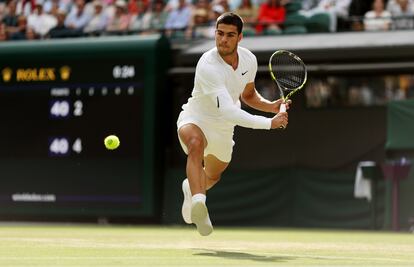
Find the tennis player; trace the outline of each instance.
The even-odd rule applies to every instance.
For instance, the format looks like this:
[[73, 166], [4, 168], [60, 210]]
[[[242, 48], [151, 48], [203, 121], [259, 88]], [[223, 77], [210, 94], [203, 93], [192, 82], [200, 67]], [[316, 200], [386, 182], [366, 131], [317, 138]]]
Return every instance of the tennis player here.
[[[187, 156], [186, 172], [188, 179], [183, 180], [182, 187], [184, 195], [182, 214], [184, 221], [189, 224], [194, 223], [199, 233], [204, 236], [209, 235], [213, 230], [206, 204], [206, 191], [216, 184], [231, 160], [234, 143], [233, 138], [233, 133], [235, 125], [256, 129], [277, 129], [288, 125], [288, 116], [286, 112], [278, 112], [282, 99], [271, 101], [266, 100], [256, 91], [254, 81], [257, 70], [257, 59], [250, 51], [238, 45], [242, 38], [243, 20], [235, 13], [225, 13], [216, 20], [216, 31], [215, 35], [216, 47], [204, 53], [199, 60], [196, 68], [194, 86], [191, 96], [183, 107], [177, 121], [178, 135], [182, 147]], [[273, 118], [269, 118], [251, 114], [241, 109], [240, 99], [248, 105], [258, 110], [277, 114]], [[290, 100], [286, 106], [289, 108]]]

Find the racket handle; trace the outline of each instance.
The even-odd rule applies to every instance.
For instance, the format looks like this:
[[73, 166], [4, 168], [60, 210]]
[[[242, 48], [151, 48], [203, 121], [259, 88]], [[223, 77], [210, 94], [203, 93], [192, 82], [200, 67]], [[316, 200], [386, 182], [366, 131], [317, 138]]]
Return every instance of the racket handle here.
[[[280, 107], [279, 111], [282, 112], [286, 112], [286, 104], [284, 103], [283, 102], [280, 106]], [[279, 129], [285, 129], [285, 127], [284, 126], [280, 126]]]
[[283, 102], [280, 106], [280, 112], [286, 112], [286, 104], [284, 103]]

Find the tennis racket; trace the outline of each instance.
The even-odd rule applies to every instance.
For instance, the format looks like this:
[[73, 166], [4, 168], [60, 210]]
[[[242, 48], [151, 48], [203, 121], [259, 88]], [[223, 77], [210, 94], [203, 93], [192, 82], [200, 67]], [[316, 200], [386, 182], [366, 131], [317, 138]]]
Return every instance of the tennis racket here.
[[[284, 50], [278, 50], [272, 54], [269, 60], [269, 69], [272, 79], [276, 84], [280, 92], [280, 96], [283, 100], [283, 102], [280, 106], [280, 112], [286, 112], [286, 107], [285, 103], [292, 95], [298, 91], [303, 88], [307, 80], [307, 70], [306, 66], [302, 60], [296, 55], [291, 52]], [[283, 129], [285, 127], [280, 127]]]

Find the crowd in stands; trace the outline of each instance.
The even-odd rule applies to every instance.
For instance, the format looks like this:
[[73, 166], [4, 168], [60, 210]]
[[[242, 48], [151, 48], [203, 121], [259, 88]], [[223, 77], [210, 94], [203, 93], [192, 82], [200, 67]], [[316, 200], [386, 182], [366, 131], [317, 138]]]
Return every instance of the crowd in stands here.
[[87, 36], [130, 34], [148, 34], [160, 31], [171, 38], [193, 39], [198, 38], [214, 38], [215, 21], [223, 12], [232, 11], [239, 14], [244, 20], [246, 24], [244, 31], [244, 36], [286, 34], [316, 32], [331, 32], [347, 30], [359, 31], [364, 30], [370, 31], [414, 28], [414, 0], [0, 0], [0, 40], [25, 40]]

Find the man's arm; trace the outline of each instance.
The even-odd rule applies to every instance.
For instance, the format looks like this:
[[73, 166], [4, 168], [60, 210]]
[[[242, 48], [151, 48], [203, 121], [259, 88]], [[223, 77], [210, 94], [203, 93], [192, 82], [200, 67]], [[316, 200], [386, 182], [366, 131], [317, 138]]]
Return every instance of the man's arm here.
[[253, 82], [247, 84], [241, 95], [241, 98], [244, 103], [253, 108], [264, 112], [274, 113], [278, 113], [279, 112], [280, 104], [283, 102], [281, 98], [275, 101], [270, 101], [264, 98], [259, 94], [255, 88], [255, 84]]
[[203, 92], [214, 104], [217, 108], [217, 111], [221, 114], [222, 118], [236, 125], [249, 128], [258, 129], [274, 129], [287, 125], [287, 113], [285, 112], [279, 113], [272, 118], [265, 117], [251, 114], [243, 110], [237, 105], [234, 102], [225, 86], [223, 74], [212, 68], [204, 68], [197, 65], [196, 72], [196, 77], [195, 79], [198, 85], [202, 88]]

